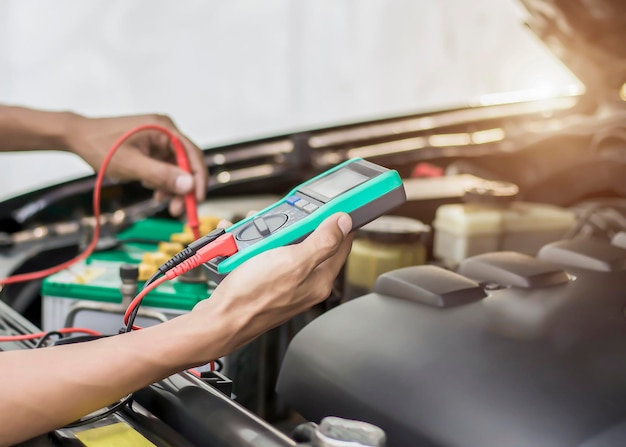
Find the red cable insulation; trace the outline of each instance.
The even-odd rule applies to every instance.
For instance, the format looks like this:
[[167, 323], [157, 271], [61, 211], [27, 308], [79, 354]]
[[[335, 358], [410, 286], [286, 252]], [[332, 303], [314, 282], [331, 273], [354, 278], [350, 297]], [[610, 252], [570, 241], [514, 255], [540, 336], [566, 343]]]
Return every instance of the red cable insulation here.
[[171, 280], [217, 257], [226, 256], [231, 256], [239, 250], [232, 233], [225, 233], [212, 242], [198, 250], [196, 254], [166, 272], [165, 277]]
[[[4, 342], [19, 341], [35, 339], [45, 336], [49, 332], [41, 332], [37, 333], [21, 335], [4, 336], [0, 336], [0, 342]], [[97, 331], [85, 328], [63, 328], [55, 331], [63, 334], [76, 333], [82, 333], [97, 336], [102, 334]]]
[[[125, 325], [127, 325], [131, 314], [134, 308], [138, 306], [146, 295], [153, 290], [159, 285], [160, 285], [169, 279], [165, 276], [162, 276], [152, 283], [145, 288], [140, 291], [137, 295], [131, 302], [125, 312], [123, 321]], [[135, 330], [141, 329], [141, 327], [133, 325], [132, 329]]]

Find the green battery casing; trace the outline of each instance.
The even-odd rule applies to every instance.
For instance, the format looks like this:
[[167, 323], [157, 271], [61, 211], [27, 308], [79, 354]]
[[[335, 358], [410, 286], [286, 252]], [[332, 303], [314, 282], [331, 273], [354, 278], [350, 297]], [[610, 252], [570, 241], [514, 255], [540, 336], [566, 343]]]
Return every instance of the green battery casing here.
[[[95, 253], [86, 260], [69, 269], [50, 276], [43, 281], [41, 295], [47, 297], [56, 297], [115, 303], [121, 302], [119, 269], [124, 264], [139, 264], [144, 253], [156, 250], [156, 245], [143, 243], [127, 243], [116, 249]], [[175, 280], [162, 284], [146, 297], [143, 304], [149, 307], [167, 308], [185, 311], [190, 310], [196, 304], [210, 295], [210, 290], [206, 284], [185, 283]], [[145, 238], [167, 241], [172, 233], [183, 231], [183, 224], [169, 219], [148, 218], [141, 220], [119, 234], [118, 239], [122, 241], [135, 238]]]

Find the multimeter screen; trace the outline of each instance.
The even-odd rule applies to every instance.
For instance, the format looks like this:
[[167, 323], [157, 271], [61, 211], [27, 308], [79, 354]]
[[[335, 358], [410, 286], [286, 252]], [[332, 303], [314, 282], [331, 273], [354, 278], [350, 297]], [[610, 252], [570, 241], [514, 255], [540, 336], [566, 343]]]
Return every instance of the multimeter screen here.
[[341, 169], [317, 181], [307, 185], [308, 189], [329, 199], [333, 198], [368, 180], [368, 177], [350, 169]]

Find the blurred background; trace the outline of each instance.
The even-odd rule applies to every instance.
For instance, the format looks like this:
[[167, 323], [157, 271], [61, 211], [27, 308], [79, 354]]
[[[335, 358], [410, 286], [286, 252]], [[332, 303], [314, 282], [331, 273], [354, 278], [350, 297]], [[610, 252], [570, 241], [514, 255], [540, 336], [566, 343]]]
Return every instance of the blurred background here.
[[[245, 140], [263, 136], [417, 112], [461, 106], [476, 101], [529, 99], [581, 89], [573, 75], [524, 26], [524, 9], [514, 0], [299, 0], [233, 1], [181, 0], [176, 1], [122, 0], [5, 0], [0, 3], [0, 102], [53, 110], [70, 110], [91, 116], [102, 116], [159, 112], [172, 116], [182, 130], [203, 147]], [[0, 199], [92, 172], [89, 167], [74, 155], [57, 153], [1, 154], [0, 159]]]

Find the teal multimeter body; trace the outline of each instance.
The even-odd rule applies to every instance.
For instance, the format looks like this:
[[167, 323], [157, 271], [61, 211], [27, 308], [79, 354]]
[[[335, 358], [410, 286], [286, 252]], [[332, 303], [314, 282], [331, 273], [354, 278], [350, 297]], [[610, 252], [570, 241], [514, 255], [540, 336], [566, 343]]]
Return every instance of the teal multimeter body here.
[[345, 212], [351, 215], [355, 230], [406, 201], [406, 197], [401, 178], [398, 173], [362, 159], [356, 158], [347, 161], [303, 183], [291, 190], [287, 196], [263, 210], [237, 223], [226, 230], [234, 235], [239, 251], [228, 258], [217, 258], [205, 264], [210, 278], [217, 282], [241, 264], [254, 256], [267, 250], [301, 241], [309, 234], [327, 217], [336, 212]]

